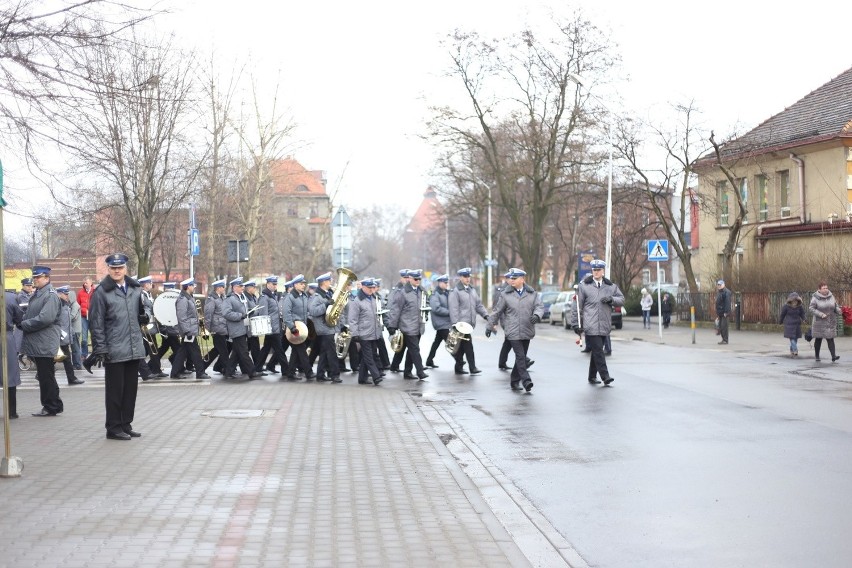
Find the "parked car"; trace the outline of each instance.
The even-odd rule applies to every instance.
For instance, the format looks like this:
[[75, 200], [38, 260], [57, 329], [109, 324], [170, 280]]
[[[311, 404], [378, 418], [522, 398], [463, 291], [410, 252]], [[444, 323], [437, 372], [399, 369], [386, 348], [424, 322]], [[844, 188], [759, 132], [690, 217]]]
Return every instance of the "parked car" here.
[[[569, 310], [576, 310], [575, 298], [575, 294], [573, 291], [568, 293], [567, 301], [565, 305], [561, 310], [560, 314], [565, 330], [571, 329], [571, 319]], [[617, 306], [613, 306], [612, 309], [611, 322], [613, 327], [620, 330], [623, 326], [623, 315], [625, 311], [623, 307]], [[551, 312], [553, 312], [553, 308], [551, 308]]]
[[[562, 291], [558, 296], [554, 302], [550, 307], [550, 325], [564, 324], [566, 328], [570, 327], [570, 315], [567, 314], [570, 309], [570, 303], [573, 296], [573, 291]], [[565, 325], [565, 315], [568, 315], [567, 319], [569, 323]]]
[[544, 315], [541, 321], [549, 321], [551, 316], [551, 307], [558, 297], [561, 292], [557, 291], [547, 291], [540, 293], [541, 300], [544, 307]]

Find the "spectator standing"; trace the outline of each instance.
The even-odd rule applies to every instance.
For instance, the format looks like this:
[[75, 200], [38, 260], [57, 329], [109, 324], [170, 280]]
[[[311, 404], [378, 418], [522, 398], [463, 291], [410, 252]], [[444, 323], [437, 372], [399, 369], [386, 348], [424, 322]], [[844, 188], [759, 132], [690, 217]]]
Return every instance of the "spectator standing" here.
[[70, 289], [68, 296], [70, 311], [72, 338], [71, 343], [71, 349], [72, 363], [74, 370], [82, 370], [81, 348], [80, 344], [82, 332], [81, 311], [79, 304], [76, 299], [76, 293]]
[[731, 309], [731, 292], [725, 286], [724, 280], [717, 280], [717, 292], [715, 302], [715, 308], [717, 317], [719, 321], [719, 333], [721, 337], [720, 345], [728, 344], [729, 331], [728, 320]]
[[661, 302], [661, 312], [663, 320], [663, 327], [668, 328], [670, 324], [671, 320], [671, 315], [673, 311], [673, 305], [671, 297], [669, 293], [664, 293]]
[[88, 344], [89, 340], [89, 327], [88, 316], [91, 296], [94, 290], [92, 277], [86, 276], [84, 280], [83, 286], [77, 294], [77, 301], [80, 305], [81, 319], [81, 355], [84, 360], [89, 354]]
[[640, 306], [641, 306], [643, 322], [643, 329], [650, 329], [651, 325], [650, 315], [653, 304], [653, 298], [646, 288], [642, 288], [641, 293]]
[[797, 339], [802, 337], [801, 325], [805, 320], [805, 312], [800, 295], [796, 291], [789, 294], [785, 304], [781, 310], [779, 323], [784, 326], [784, 330], [783, 337], [790, 339], [790, 351], [791, 357], [798, 357]]

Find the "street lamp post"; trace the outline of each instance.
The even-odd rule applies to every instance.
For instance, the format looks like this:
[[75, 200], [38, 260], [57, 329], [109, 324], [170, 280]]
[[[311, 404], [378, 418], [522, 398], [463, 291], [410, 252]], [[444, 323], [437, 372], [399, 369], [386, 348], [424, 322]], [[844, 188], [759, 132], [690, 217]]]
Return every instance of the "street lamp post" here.
[[609, 151], [608, 154], [608, 182], [606, 208], [606, 214], [605, 259], [606, 263], [605, 276], [610, 279], [611, 269], [612, 222], [612, 210], [613, 206], [612, 197], [613, 171], [613, 155], [612, 120], [613, 114], [604, 102], [590, 91], [585, 85], [583, 80], [578, 74], [568, 74], [569, 79], [587, 92], [589, 96], [597, 100], [609, 114], [610, 118], [607, 122], [607, 135]]

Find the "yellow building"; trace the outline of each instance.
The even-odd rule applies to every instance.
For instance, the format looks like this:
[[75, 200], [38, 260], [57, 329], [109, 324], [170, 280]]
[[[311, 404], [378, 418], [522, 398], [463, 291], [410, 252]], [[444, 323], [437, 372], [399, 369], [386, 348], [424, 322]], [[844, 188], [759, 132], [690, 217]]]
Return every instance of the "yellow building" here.
[[[780, 113], [770, 118], [746, 134], [722, 146], [722, 163], [731, 175], [726, 176], [714, 156], [705, 156], [698, 164], [699, 181], [697, 191], [701, 201], [699, 227], [700, 244], [696, 270], [703, 289], [713, 289], [713, 280], [725, 276], [736, 276], [739, 265], [763, 266], [779, 259], [819, 259], [823, 266], [808, 263], [813, 271], [830, 270], [831, 263], [852, 257], [852, 67]], [[738, 239], [732, 241], [726, 258], [725, 247], [730, 234], [740, 217], [738, 193], [745, 207]], [[725, 258], [731, 260], [726, 271]]]

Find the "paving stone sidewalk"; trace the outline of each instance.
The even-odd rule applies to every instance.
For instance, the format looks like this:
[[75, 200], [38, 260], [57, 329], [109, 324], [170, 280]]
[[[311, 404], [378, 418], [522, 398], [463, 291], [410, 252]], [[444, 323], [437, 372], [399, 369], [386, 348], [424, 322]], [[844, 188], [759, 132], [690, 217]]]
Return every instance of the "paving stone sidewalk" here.
[[142, 384], [133, 427], [144, 435], [128, 442], [105, 440], [102, 379], [88, 375], [84, 387], [61, 387], [66, 411], [56, 418], [32, 418], [28, 413], [38, 409], [38, 390], [21, 388], [18, 398], [19, 419], [11, 422], [12, 453], [25, 461], [21, 478], [0, 479], [0, 552], [3, 566], [86, 567], [404, 566], [525, 566], [529, 563], [406, 393], [389, 389], [350, 385], [326, 385], [255, 381], [241, 385], [219, 381], [179, 384]]

